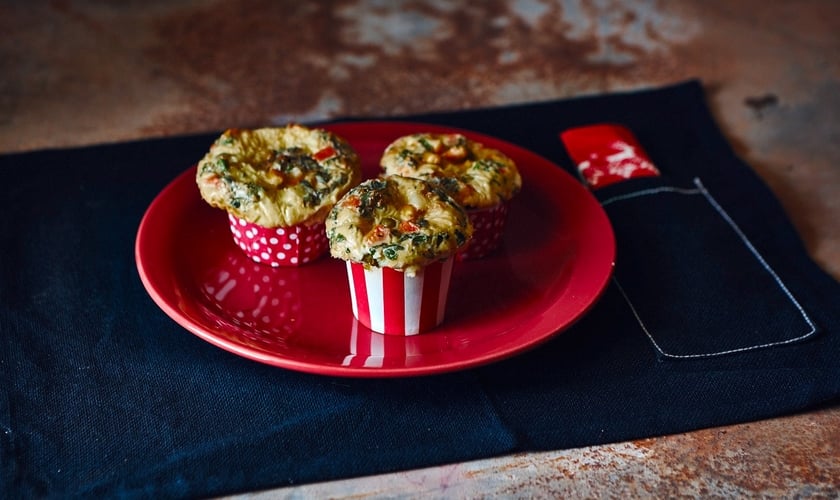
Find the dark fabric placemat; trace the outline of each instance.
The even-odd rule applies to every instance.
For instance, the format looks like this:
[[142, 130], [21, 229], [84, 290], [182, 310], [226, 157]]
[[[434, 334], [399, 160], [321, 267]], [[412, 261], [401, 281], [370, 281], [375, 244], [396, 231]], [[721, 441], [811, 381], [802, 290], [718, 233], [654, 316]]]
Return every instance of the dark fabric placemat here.
[[216, 134], [0, 156], [0, 440], [0, 497], [174, 497], [215, 495], [414, 468], [529, 450], [548, 450], [654, 436], [787, 414], [836, 400], [840, 392], [840, 285], [811, 261], [777, 201], [753, 172], [736, 157], [711, 120], [700, 82], [691, 81], [661, 89], [473, 111], [404, 117], [408, 119], [461, 127], [493, 135], [535, 151], [572, 172], [574, 167], [556, 134], [568, 128], [609, 121], [629, 127], [663, 174], [660, 178], [621, 183], [596, 192], [615, 228], [618, 254], [615, 279], [592, 311], [566, 332], [529, 353], [477, 369], [420, 378], [369, 380], [317, 376], [270, 367], [223, 351], [188, 333], [157, 308], [142, 286], [134, 262], [134, 240], [143, 211], [166, 184], [202, 156]]

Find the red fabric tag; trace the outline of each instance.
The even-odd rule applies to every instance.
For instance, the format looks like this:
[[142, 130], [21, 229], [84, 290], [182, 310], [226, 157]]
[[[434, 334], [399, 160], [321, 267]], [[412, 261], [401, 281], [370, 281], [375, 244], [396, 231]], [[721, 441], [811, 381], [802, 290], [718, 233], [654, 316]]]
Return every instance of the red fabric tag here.
[[602, 124], [569, 129], [561, 133], [560, 137], [583, 178], [593, 190], [625, 180], [633, 178], [658, 176], [659, 172], [629, 129], [618, 125]]

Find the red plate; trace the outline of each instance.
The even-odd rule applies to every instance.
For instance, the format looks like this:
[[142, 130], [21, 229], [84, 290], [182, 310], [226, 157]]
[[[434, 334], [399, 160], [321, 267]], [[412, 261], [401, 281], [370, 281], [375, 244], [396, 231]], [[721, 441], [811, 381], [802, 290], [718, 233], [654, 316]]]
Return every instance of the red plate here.
[[555, 164], [518, 146], [481, 134], [433, 125], [399, 122], [350, 122], [325, 127], [346, 138], [361, 155], [366, 177], [377, 175], [379, 155], [395, 137], [416, 132], [459, 132], [507, 154], [518, 164], [523, 180], [523, 190], [512, 202], [501, 249], [480, 260], [459, 262], [454, 269], [445, 322], [433, 331], [412, 337], [386, 336], [372, 332], [353, 319], [344, 262], [327, 257], [297, 268], [272, 268], [251, 262], [232, 241], [225, 213], [202, 202], [194, 178], [194, 168], [190, 168], [165, 188], [150, 205], [138, 229], [135, 252], [139, 274], [148, 292], [161, 309], [183, 327], [208, 342], [243, 357], [283, 368], [319, 374], [360, 377], [388, 377], [433, 374], [473, 367], [512, 356], [541, 343], [579, 319], [599, 297], [611, 276], [615, 254], [614, 236], [606, 214], [585, 187]]

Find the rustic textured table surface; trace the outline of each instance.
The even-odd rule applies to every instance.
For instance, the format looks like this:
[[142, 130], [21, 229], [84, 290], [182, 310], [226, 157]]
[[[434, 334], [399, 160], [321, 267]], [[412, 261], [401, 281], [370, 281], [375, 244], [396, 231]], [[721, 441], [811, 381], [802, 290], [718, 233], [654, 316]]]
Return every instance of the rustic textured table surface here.
[[[267, 0], [110, 2], [57, 0], [49, 2], [2, 2], [0, 15], [0, 153], [80, 145], [360, 114], [387, 115], [480, 107], [657, 86], [692, 78], [702, 78], [719, 125], [735, 148], [779, 197], [815, 261], [840, 280], [840, 57], [840, 2], [826, 0], [797, 1], [532, 0], [476, 2], [347, 0], [324, 3]], [[415, 471], [276, 490], [265, 494], [294, 497], [430, 495], [440, 497], [521, 496], [699, 496], [840, 497], [840, 407], [834, 406], [790, 417], [624, 443], [546, 453], [531, 453]]]

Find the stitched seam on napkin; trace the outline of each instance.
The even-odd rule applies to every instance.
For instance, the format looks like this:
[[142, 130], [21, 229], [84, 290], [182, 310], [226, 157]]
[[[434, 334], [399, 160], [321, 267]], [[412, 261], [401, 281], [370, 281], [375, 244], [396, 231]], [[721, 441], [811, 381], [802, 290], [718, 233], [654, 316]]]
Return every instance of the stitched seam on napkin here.
[[778, 275], [766, 261], [736, 223], [705, 187], [699, 178], [694, 178], [695, 189], [671, 187], [664, 187], [654, 188], [617, 196], [602, 201], [603, 206], [628, 199], [665, 192], [689, 195], [701, 194], [712, 207], [731, 228], [755, 258], [776, 283], [788, 299], [798, 311], [810, 330], [802, 335], [788, 339], [710, 353], [690, 354], [674, 354], [664, 351], [655, 339], [641, 318], [629, 297], [614, 275], [612, 279], [623, 297], [641, 328], [659, 354], [667, 358], [680, 359], [705, 358], [725, 355], [790, 344], [803, 340], [815, 334], [817, 329], [815, 324]]
[[613, 203], [642, 196], [657, 194], [663, 192], [669, 192], [681, 194], [697, 194], [701, 192], [699, 189], [677, 188], [677, 187], [664, 186], [664, 187], [653, 188], [617, 196], [607, 199], [602, 202], [602, 206], [606, 206]]

